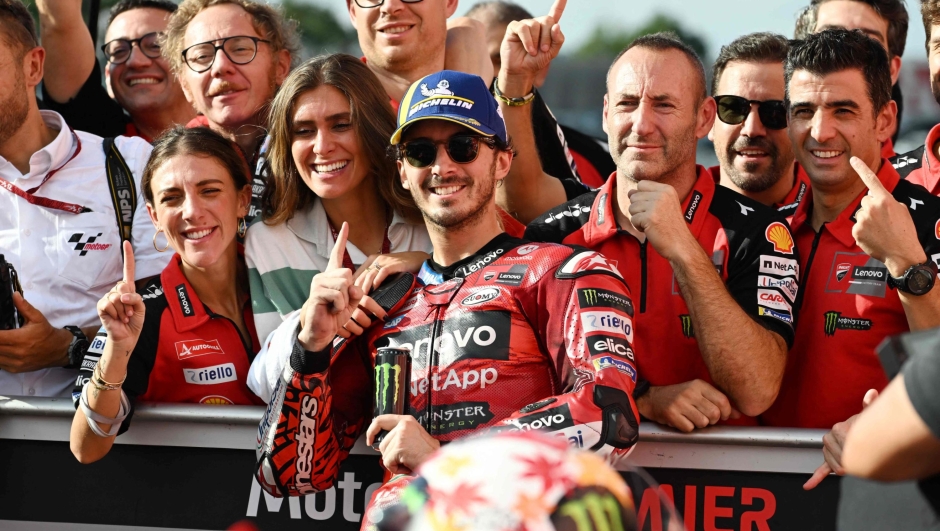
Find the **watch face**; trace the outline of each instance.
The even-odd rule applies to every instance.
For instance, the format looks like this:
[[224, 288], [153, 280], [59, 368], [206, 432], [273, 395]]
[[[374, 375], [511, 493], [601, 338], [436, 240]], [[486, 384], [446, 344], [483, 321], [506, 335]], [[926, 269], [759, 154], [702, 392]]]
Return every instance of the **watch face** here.
[[918, 269], [911, 272], [908, 281], [908, 287], [911, 292], [915, 294], [923, 294], [931, 289], [934, 279], [933, 273], [928, 269]]

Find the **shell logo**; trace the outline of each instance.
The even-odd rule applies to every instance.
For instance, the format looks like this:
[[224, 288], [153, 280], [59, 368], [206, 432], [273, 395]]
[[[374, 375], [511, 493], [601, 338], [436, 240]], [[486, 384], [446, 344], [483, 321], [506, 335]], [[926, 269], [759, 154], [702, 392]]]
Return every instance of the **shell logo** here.
[[215, 405], [235, 405], [232, 401], [227, 398], [221, 396], [215, 395], [212, 395], [205, 397], [199, 401], [200, 404]]
[[790, 232], [784, 224], [780, 222], [774, 222], [768, 226], [765, 232], [765, 236], [768, 241], [773, 244], [776, 252], [787, 254], [793, 254], [794, 243]]
[[940, 220], [938, 220], [935, 225], [935, 234], [938, 240], [940, 240]]

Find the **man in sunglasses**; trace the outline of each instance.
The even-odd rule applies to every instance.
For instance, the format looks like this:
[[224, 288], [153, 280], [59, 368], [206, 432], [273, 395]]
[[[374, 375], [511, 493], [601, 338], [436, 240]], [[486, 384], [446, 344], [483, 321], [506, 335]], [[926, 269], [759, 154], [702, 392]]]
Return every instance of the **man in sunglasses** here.
[[195, 116], [195, 111], [186, 100], [178, 83], [161, 51], [159, 37], [166, 28], [168, 16], [176, 10], [176, 5], [168, 0], [121, 0], [112, 7], [102, 49], [107, 62], [105, 66], [105, 89], [100, 82], [100, 71], [90, 34], [82, 19], [81, 0], [38, 0], [42, 43], [47, 51], [46, 69], [42, 87], [44, 106], [61, 114], [72, 127], [104, 137], [124, 136], [139, 136], [150, 141], [175, 124], [185, 124]]
[[186, 97], [199, 114], [188, 126], [206, 126], [235, 142], [241, 149], [253, 171], [252, 203], [246, 221], [250, 223], [260, 212], [260, 200], [266, 182], [264, 157], [266, 114], [269, 104], [298, 56], [299, 42], [294, 25], [285, 19], [279, 11], [267, 4], [252, 0], [184, 0], [168, 22], [164, 52], [179, 79]]
[[[435, 251], [418, 274], [423, 284], [409, 294], [401, 310], [387, 316], [352, 283], [352, 271], [341, 267], [346, 228], [341, 229], [329, 268], [315, 277], [304, 309], [286, 318], [251, 367], [290, 358], [288, 371], [278, 370], [268, 388], [278, 386], [262, 433], [258, 479], [267, 491], [280, 496], [308, 494], [331, 487], [340, 464], [363, 431], [370, 445], [381, 430], [388, 432], [378, 446], [384, 464], [393, 474], [409, 474], [443, 443], [485, 430], [547, 430], [576, 447], [591, 448], [615, 463], [627, 455], [638, 437], [638, 418], [631, 396], [635, 383], [633, 305], [626, 286], [613, 265], [597, 252], [552, 244], [534, 244], [506, 235], [499, 224], [494, 190], [506, 176], [514, 154], [499, 109], [481, 77], [446, 70], [418, 80], [403, 99], [393, 142], [403, 186], [410, 191], [427, 224]], [[409, 405], [406, 415], [372, 415], [373, 381], [392, 367], [375, 364], [377, 348], [400, 347], [410, 351], [411, 370], [406, 381]], [[372, 505], [387, 506], [408, 482], [398, 478], [376, 492]], [[334, 336], [360, 335], [332, 359]], [[385, 322], [372, 328], [369, 313]], [[306, 427], [317, 426], [314, 437]]]
[[638, 38], [620, 54], [609, 69], [603, 123], [617, 170], [600, 189], [547, 212], [527, 228], [526, 236], [536, 241], [551, 241], [588, 247], [614, 259], [639, 303], [634, 319], [642, 333], [637, 336], [638, 351], [651, 354], [637, 359], [641, 378], [635, 398], [642, 416], [687, 432], [727, 420], [755, 424], [753, 417], [768, 409], [778, 392], [795, 323], [794, 302], [798, 294], [793, 239], [781, 213], [715, 183], [708, 170], [695, 164], [696, 140], [708, 134], [716, 113], [714, 100], [707, 96], [704, 69], [695, 52], [673, 34], [661, 33]]
[[720, 165], [709, 170], [718, 183], [761, 203], [791, 213], [809, 188], [808, 177], [795, 162], [789, 138], [786, 131], [787, 119], [784, 98], [783, 65], [788, 47], [787, 39], [780, 35], [769, 33], [755, 33], [738, 38], [722, 48], [713, 67], [712, 90], [717, 106], [717, 118], [708, 136], [713, 142]]

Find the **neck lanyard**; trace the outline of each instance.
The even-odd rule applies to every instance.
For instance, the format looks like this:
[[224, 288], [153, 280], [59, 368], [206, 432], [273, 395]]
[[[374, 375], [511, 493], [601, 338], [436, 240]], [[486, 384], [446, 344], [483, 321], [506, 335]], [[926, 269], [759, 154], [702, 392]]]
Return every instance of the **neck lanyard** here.
[[71, 134], [75, 141], [77, 146], [75, 152], [71, 155], [67, 161], [57, 168], [48, 172], [40, 184], [35, 187], [25, 191], [0, 177], [0, 188], [4, 189], [24, 199], [31, 204], [77, 214], [93, 211], [85, 206], [65, 202], [43, 197], [39, 197], [34, 195], [39, 189], [44, 184], [56, 173], [77, 157], [81, 150], [81, 143], [74, 131], [70, 129]]
[[[388, 254], [390, 251], [390, 241], [388, 235], [389, 224], [387, 222], [385, 229], [381, 251], [381, 254]], [[353, 263], [347, 249], [347, 251], [344, 251], [343, 262], [343, 267], [355, 271], [355, 267]], [[328, 220], [334, 241], [334, 246], [339, 233]]]

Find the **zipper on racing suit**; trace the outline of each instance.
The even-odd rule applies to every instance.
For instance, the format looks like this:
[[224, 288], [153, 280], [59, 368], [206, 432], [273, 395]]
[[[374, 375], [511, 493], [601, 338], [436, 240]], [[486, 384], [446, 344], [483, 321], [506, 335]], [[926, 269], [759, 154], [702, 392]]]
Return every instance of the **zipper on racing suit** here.
[[425, 414], [426, 422], [425, 428], [429, 435], [434, 436], [437, 434], [431, 428], [433, 420], [433, 384], [434, 380], [432, 372], [438, 367], [438, 356], [436, 348], [436, 340], [444, 323], [440, 318], [442, 311], [446, 309], [446, 306], [437, 306], [434, 311], [433, 323], [431, 327], [431, 337], [430, 339], [427, 372], [428, 384], [426, 397], [427, 401]]

